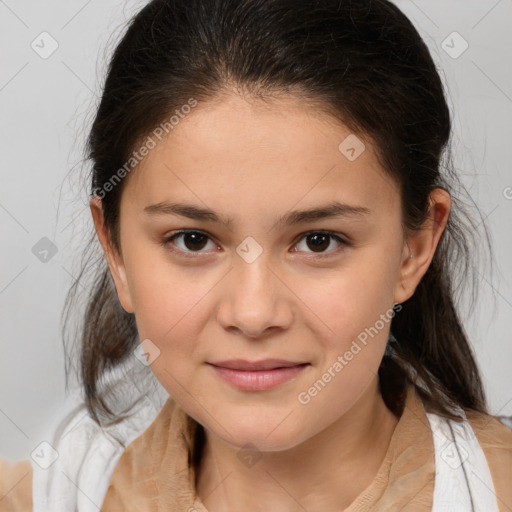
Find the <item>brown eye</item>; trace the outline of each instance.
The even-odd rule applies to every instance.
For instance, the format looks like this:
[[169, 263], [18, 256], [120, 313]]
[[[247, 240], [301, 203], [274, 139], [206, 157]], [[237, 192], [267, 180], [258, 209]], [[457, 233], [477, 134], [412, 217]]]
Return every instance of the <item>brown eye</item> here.
[[206, 236], [200, 233], [194, 232], [183, 234], [183, 240], [184, 244], [188, 249], [193, 250], [199, 250], [203, 248], [206, 244], [207, 238]]
[[[171, 248], [174, 252], [192, 253], [201, 251], [207, 244], [210, 240], [209, 236], [202, 232], [190, 230], [191, 231], [180, 231], [171, 236], [166, 238], [163, 242], [164, 246], [174, 245], [178, 249]], [[180, 240], [182, 243], [176, 243], [175, 240]], [[212, 241], [213, 248], [217, 247]]]
[[330, 236], [323, 234], [314, 234], [306, 236], [306, 238], [311, 245], [308, 245], [315, 251], [322, 251], [328, 248], [330, 244]]
[[305, 240], [306, 249], [296, 249], [299, 251], [317, 253], [321, 256], [327, 251], [326, 257], [331, 253], [337, 252], [336, 247], [328, 251], [327, 250], [331, 245], [332, 240], [334, 240], [338, 243], [338, 247], [350, 245], [346, 241], [334, 233], [322, 231], [316, 231], [314, 232], [310, 232], [303, 235], [301, 240]]

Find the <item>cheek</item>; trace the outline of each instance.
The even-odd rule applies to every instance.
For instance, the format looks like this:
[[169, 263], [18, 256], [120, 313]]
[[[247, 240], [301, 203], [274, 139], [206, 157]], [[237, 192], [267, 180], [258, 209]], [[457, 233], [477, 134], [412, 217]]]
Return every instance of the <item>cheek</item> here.
[[200, 362], [201, 355], [198, 344], [206, 313], [207, 302], [205, 295], [211, 286], [191, 286], [186, 273], [173, 271], [170, 265], [163, 269], [153, 264], [151, 271], [146, 272], [140, 267], [132, 282], [135, 299], [135, 314], [138, 332], [141, 340], [151, 339], [149, 346], [156, 355], [151, 362], [151, 369], [160, 384], [173, 396], [183, 402], [187, 403], [187, 393], [183, 394], [185, 390], [194, 390], [194, 396], [198, 397], [198, 391], [194, 385], [194, 372], [190, 370]]
[[193, 335], [194, 325], [197, 329], [198, 320], [197, 315], [197, 306], [209, 289], [208, 283], [203, 282], [199, 284], [193, 275], [191, 268], [185, 269], [179, 268], [173, 264], [163, 255], [158, 254], [159, 250], [145, 251], [139, 249], [131, 252], [129, 257], [125, 257], [129, 288], [133, 303], [137, 326], [141, 340], [149, 338], [162, 350], [168, 350], [169, 340], [189, 338]]
[[[299, 296], [306, 306], [305, 311], [310, 311], [311, 318], [316, 318], [316, 322], [319, 326], [318, 334], [320, 339], [329, 340], [335, 340], [335, 348], [340, 349], [371, 327], [392, 307], [393, 288], [388, 269], [382, 265], [365, 263], [363, 258], [359, 258], [357, 264], [348, 266], [321, 279], [314, 279], [308, 280], [307, 285], [303, 286]], [[379, 321], [377, 325], [378, 330], [386, 330]]]
[[320, 282], [311, 280], [300, 297], [315, 314], [311, 316], [315, 325], [319, 326], [316, 335], [317, 350], [321, 355], [316, 374], [299, 390], [298, 401], [310, 417], [321, 417], [321, 425], [326, 426], [350, 409], [377, 374], [386, 345], [390, 324], [394, 315], [389, 276], [383, 266], [367, 271], [368, 267], [360, 260], [361, 268], [354, 266]]

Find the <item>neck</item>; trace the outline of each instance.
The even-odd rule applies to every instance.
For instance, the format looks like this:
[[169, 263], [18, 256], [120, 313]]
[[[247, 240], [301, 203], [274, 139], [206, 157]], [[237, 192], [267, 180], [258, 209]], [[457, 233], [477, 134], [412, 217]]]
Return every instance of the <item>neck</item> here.
[[378, 388], [377, 377], [352, 408], [329, 427], [300, 445], [281, 452], [263, 452], [257, 463], [249, 467], [242, 466], [238, 457], [239, 448], [229, 445], [207, 431], [200, 464], [196, 474], [196, 491], [209, 512], [231, 512], [242, 510], [249, 512], [261, 511], [264, 503], [266, 508], [276, 512], [287, 512], [296, 511], [298, 505], [309, 512], [318, 512], [328, 510], [342, 510], [350, 505], [361, 492], [368, 487], [376, 475], [383, 461], [398, 419], [386, 406]]

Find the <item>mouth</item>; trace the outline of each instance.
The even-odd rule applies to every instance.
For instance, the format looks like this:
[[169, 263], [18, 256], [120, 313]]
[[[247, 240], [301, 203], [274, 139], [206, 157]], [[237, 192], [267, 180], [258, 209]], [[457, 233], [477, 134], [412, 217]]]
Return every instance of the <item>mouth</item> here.
[[253, 362], [240, 359], [235, 360], [229, 360], [211, 363], [208, 363], [214, 366], [236, 370], [244, 371], [248, 371], [271, 370], [281, 368], [287, 368], [307, 364], [307, 362], [293, 362], [288, 360], [276, 359], [267, 359], [259, 361], [253, 361]]
[[267, 359], [260, 361], [233, 360], [208, 363], [219, 377], [233, 386], [241, 390], [250, 391], [261, 391], [274, 388], [288, 381], [302, 373], [311, 363], [295, 362], [286, 360], [274, 359]]

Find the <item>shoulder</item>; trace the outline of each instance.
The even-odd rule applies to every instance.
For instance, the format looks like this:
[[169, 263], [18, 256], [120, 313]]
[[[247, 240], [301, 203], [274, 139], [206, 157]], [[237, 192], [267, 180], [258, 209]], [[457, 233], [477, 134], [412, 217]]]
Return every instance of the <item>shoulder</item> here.
[[[502, 421], [495, 416], [483, 414], [473, 411], [466, 411], [466, 416], [483, 450], [496, 452], [508, 457], [512, 457], [512, 426], [509, 427], [505, 418]], [[512, 465], [510, 465], [511, 470], [512, 472]]]
[[[87, 468], [95, 467], [96, 475], [101, 475], [103, 468], [92, 459], [94, 452], [105, 453], [104, 441], [100, 428], [89, 415], [84, 403], [75, 404], [68, 410], [61, 409], [50, 426], [46, 430], [39, 445], [41, 449], [41, 458], [33, 461], [33, 498], [35, 511], [64, 509], [69, 510], [76, 510], [80, 494], [77, 487], [94, 501], [94, 489], [90, 492], [90, 478], [86, 473]], [[86, 476], [86, 483], [82, 480]]]
[[192, 503], [194, 491], [190, 483], [189, 455], [193, 452], [194, 435], [197, 424], [170, 395], [166, 402], [154, 420], [142, 434], [133, 440], [120, 457], [109, 484], [101, 509], [107, 511], [130, 510], [147, 510], [152, 509], [153, 504], [161, 499], [163, 492], [170, 499], [175, 499], [179, 494], [180, 504], [173, 502], [168, 510], [187, 510], [183, 503]]
[[473, 411], [466, 411], [466, 416], [485, 455], [493, 481], [498, 499], [499, 506], [506, 510], [512, 510], [512, 428], [506, 425], [506, 419], [502, 422], [497, 417], [480, 413]]
[[5, 512], [30, 512], [32, 509], [32, 466], [29, 458], [21, 461], [13, 462], [0, 458], [0, 511]]
[[170, 397], [154, 419], [140, 435], [134, 438], [123, 452], [112, 476], [110, 487], [119, 486], [123, 488], [134, 484], [133, 479], [135, 473], [140, 475], [139, 481], [146, 480], [152, 477], [154, 472], [158, 471], [161, 466], [162, 459], [167, 451], [171, 432], [175, 432], [177, 413], [180, 409], [174, 399]]
[[144, 396], [128, 417], [119, 423], [109, 426], [100, 426], [89, 414], [84, 403], [79, 404], [66, 415], [60, 417], [59, 421], [45, 445], [47, 452], [51, 454], [50, 460], [41, 466], [33, 464], [34, 475], [33, 484], [34, 511], [45, 510], [73, 510], [86, 507], [87, 501], [92, 502], [99, 508], [109, 484], [111, 475], [126, 446], [144, 430], [153, 419], [158, 409], [150, 399]]

